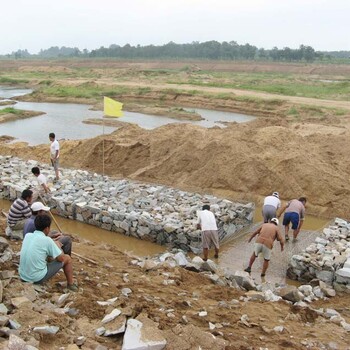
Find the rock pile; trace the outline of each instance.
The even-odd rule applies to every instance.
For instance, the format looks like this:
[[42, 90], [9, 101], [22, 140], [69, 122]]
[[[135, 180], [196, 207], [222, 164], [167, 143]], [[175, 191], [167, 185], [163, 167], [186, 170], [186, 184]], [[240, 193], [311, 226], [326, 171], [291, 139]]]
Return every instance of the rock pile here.
[[[51, 207], [54, 207], [59, 215], [109, 230], [177, 248], [187, 251], [191, 249], [196, 252], [201, 248], [200, 231], [196, 229], [197, 212], [205, 202], [209, 204], [218, 221], [220, 240], [232, 235], [252, 222], [254, 211], [254, 203], [244, 204], [236, 203], [209, 195], [201, 195], [197, 193], [191, 193], [164, 186], [144, 184], [127, 180], [114, 180], [108, 177], [81, 170], [62, 169], [62, 179], [52, 187]], [[14, 200], [18, 197], [22, 190], [31, 186], [37, 186], [36, 178], [31, 174], [31, 168], [39, 163], [35, 161], [23, 161], [17, 158], [8, 156], [0, 156], [0, 197]], [[53, 179], [53, 173], [48, 165], [39, 164], [41, 171], [49, 180]]]
[[13, 252], [9, 246], [9, 245], [6, 239], [5, 238], [0, 236], [0, 264], [4, 263], [12, 259], [12, 256]]
[[289, 278], [301, 281], [310, 281], [316, 278], [332, 286], [338, 291], [345, 291], [350, 292], [350, 223], [344, 220], [336, 218], [334, 224], [323, 230], [323, 237], [317, 237], [314, 243], [307, 247], [302, 254], [292, 256], [287, 272]]
[[[150, 271], [162, 268], [171, 269], [179, 266], [191, 271], [200, 273], [209, 279], [216, 285], [231, 287], [247, 291], [245, 300], [278, 301], [282, 299], [294, 303], [298, 303], [299, 306], [304, 306], [314, 301], [321, 299], [325, 299], [336, 295], [335, 290], [329, 285], [320, 280], [314, 279], [310, 285], [301, 285], [300, 287], [280, 285], [274, 285], [267, 283], [257, 284], [255, 280], [246, 272], [242, 271], [236, 271], [234, 272], [227, 270], [222, 271], [213, 261], [209, 260], [205, 261], [201, 258], [197, 256], [192, 259], [186, 255], [186, 253], [177, 249], [173, 249], [173, 251], [164, 253], [147, 259], [141, 258], [136, 258], [130, 263], [140, 267], [145, 271]], [[163, 283], [165, 285], [170, 285], [175, 282], [165, 276]]]

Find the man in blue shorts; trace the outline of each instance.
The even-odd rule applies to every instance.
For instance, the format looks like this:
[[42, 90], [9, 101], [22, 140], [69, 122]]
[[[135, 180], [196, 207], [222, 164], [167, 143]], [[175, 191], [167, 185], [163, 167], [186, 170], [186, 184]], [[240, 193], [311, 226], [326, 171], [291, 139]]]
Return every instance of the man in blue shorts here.
[[307, 201], [305, 197], [301, 197], [298, 199], [294, 199], [288, 202], [282, 209], [279, 216], [285, 211], [283, 220], [283, 224], [285, 227], [285, 240], [288, 241], [289, 237], [288, 235], [290, 224], [292, 225], [293, 235], [293, 242], [295, 242], [302, 226], [304, 220], [305, 214], [305, 205]]

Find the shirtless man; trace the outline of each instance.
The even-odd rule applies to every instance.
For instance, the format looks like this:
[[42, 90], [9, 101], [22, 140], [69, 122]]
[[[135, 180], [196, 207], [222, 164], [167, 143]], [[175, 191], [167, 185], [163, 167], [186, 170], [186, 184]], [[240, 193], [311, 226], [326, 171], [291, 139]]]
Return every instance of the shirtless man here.
[[285, 240], [288, 241], [289, 237], [288, 235], [290, 224], [292, 224], [293, 236], [293, 242], [295, 242], [302, 226], [304, 221], [305, 215], [305, 207], [307, 199], [305, 197], [301, 197], [298, 199], [294, 199], [288, 202], [281, 210], [279, 214], [279, 218], [283, 212], [285, 212], [283, 220], [283, 224], [285, 227]]
[[278, 226], [280, 221], [276, 218], [272, 218], [270, 223], [265, 223], [252, 234], [248, 241], [249, 243], [257, 235], [259, 236], [256, 240], [254, 248], [254, 252], [251, 257], [249, 262], [249, 266], [244, 271], [251, 273], [251, 268], [259, 254], [259, 252], [263, 254], [264, 261], [262, 270], [261, 277], [264, 277], [268, 268], [274, 241], [277, 240], [280, 242], [281, 250], [282, 252], [284, 249], [284, 240], [280, 233]]

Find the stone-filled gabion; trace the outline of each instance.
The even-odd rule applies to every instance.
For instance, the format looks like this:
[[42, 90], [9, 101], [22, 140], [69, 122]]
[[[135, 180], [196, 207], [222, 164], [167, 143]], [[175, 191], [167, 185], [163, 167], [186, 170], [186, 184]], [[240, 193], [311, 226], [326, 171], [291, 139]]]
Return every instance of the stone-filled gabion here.
[[[254, 211], [254, 203], [244, 204], [236, 203], [210, 195], [203, 195], [187, 192], [164, 186], [146, 184], [128, 180], [114, 180], [106, 176], [81, 170], [61, 169], [63, 173], [62, 178], [58, 183], [53, 185], [50, 206], [55, 209], [58, 215], [109, 230], [177, 248], [196, 251], [201, 248], [200, 231], [196, 229], [197, 212], [204, 203], [209, 203], [216, 216], [219, 228], [220, 240], [233, 235], [238, 231], [252, 222]], [[25, 161], [9, 156], [0, 156], [0, 197], [13, 200], [19, 196], [22, 190], [31, 186], [37, 186], [36, 178], [31, 174], [31, 168], [39, 163], [35, 161]], [[53, 180], [53, 170], [47, 165], [39, 164], [41, 171], [49, 180]]]
[[309, 281], [315, 278], [321, 280], [330, 285], [333, 285], [336, 290], [343, 291], [350, 291], [350, 223], [342, 219], [336, 218], [334, 224], [323, 230], [323, 236], [316, 238], [315, 242], [306, 248], [304, 252], [299, 255], [292, 256], [287, 272], [288, 278], [304, 281]]

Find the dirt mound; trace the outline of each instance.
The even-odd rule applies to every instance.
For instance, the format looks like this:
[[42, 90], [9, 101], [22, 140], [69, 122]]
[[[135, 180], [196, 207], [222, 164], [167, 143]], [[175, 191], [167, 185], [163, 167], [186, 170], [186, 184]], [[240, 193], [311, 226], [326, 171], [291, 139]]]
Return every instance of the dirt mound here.
[[[272, 121], [260, 119], [248, 124], [236, 124], [223, 129], [215, 128], [207, 129], [191, 125], [168, 125], [152, 130], [146, 130], [134, 125], [127, 125], [104, 138], [105, 158], [105, 172], [110, 175], [127, 177], [144, 181], [161, 183], [189, 190], [205, 191], [241, 200], [256, 200], [275, 190], [279, 191], [283, 199], [290, 199], [304, 195], [308, 197], [308, 212], [320, 215], [348, 217], [350, 213], [348, 205], [350, 190], [349, 178], [350, 168], [346, 161], [350, 145], [349, 130], [345, 127], [342, 133], [337, 132], [319, 133], [319, 127], [315, 127], [315, 132], [311, 132], [312, 124], [308, 126], [305, 136], [300, 132], [300, 128], [291, 128], [285, 120], [279, 119]], [[92, 139], [79, 141], [66, 141], [62, 144], [61, 161], [63, 166], [88, 169], [92, 171], [102, 172], [102, 160], [103, 140], [101, 136]], [[0, 153], [47, 161], [48, 146], [29, 147], [0, 144]]]
[[29, 65], [31, 66], [22, 66], [18, 68], [19, 71], [26, 72], [33, 72], [31, 71], [42, 72], [53, 73], [72, 72], [72, 69], [62, 66], [57, 65], [53, 66], [43, 66], [45, 65], [39, 66], [33, 66]]

